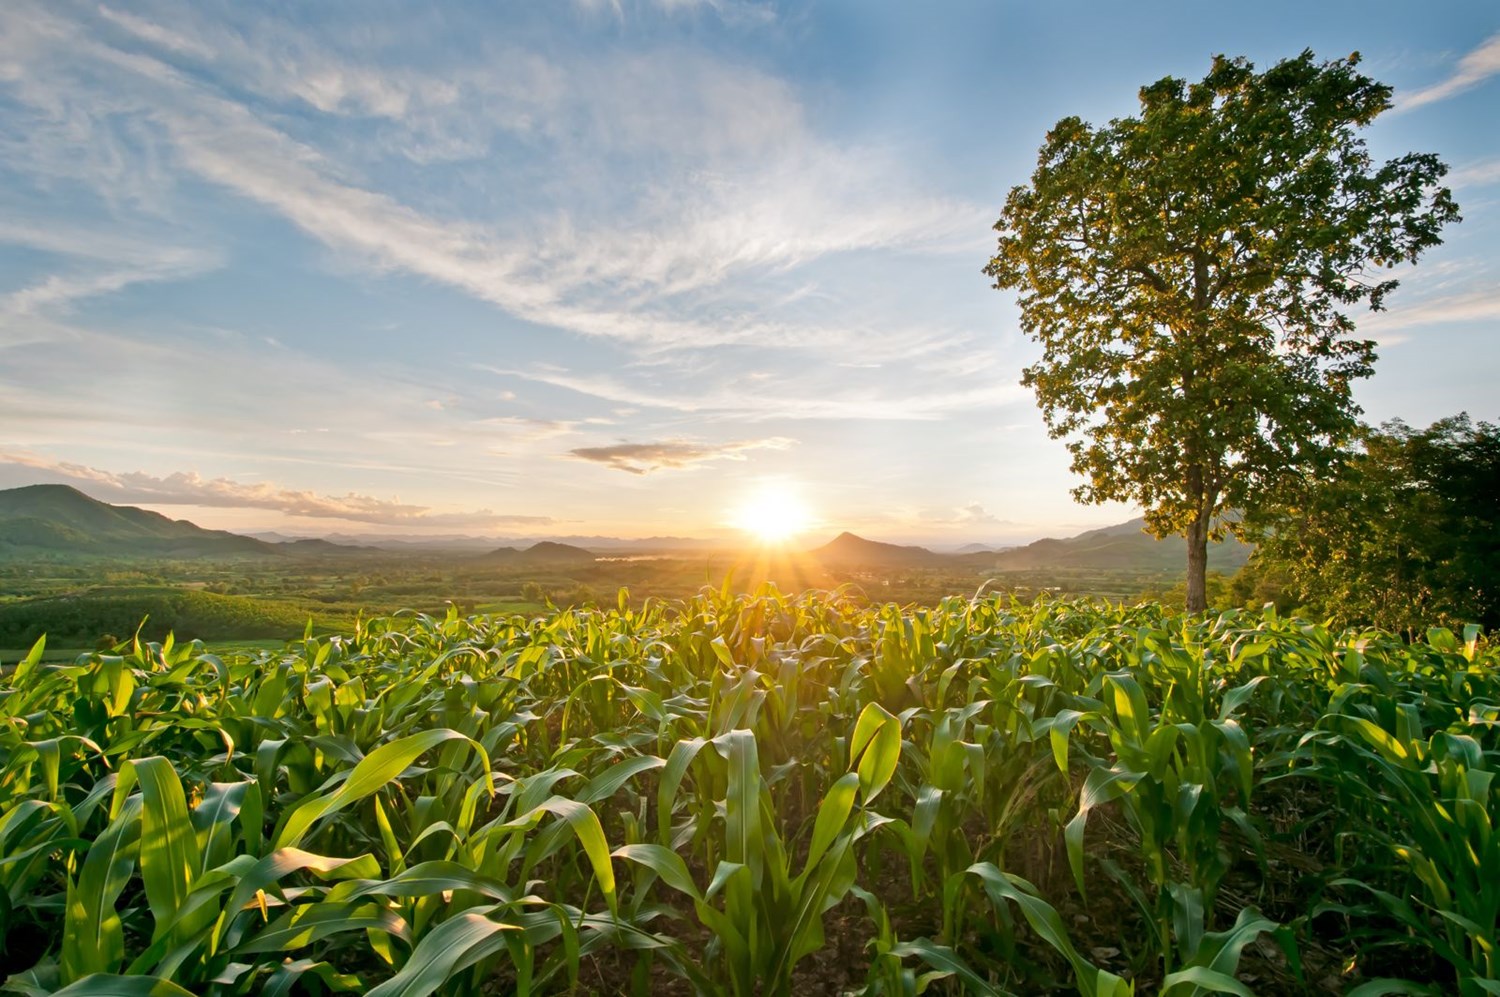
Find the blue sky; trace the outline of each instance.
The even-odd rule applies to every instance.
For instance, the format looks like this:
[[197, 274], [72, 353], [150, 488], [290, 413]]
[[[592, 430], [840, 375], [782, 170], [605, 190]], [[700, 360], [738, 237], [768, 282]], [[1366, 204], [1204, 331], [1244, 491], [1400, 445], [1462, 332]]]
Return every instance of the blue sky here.
[[1357, 389], [1368, 418], [1425, 423], [1461, 410], [1494, 421], [1500, 349], [1500, 8], [1492, 3], [1209, 4], [739, 3], [728, 0], [595, 0], [533, 4], [6, 2], [0, 17], [0, 487], [52, 480], [212, 526], [292, 532], [709, 535], [724, 531], [741, 496], [769, 485], [794, 490], [826, 528], [892, 539], [1017, 541], [1117, 522], [1133, 509], [1074, 505], [1066, 457], [1017, 379], [1036, 349], [1019, 333], [1013, 301], [981, 276], [1005, 190], [1027, 179], [1046, 128], [1069, 113], [1097, 122], [1133, 111], [1137, 87], [1169, 74], [1199, 79], [1215, 53], [1246, 56], [1262, 66], [1309, 48], [1329, 59], [1361, 51], [1364, 71], [1396, 87], [1396, 107], [1365, 133], [1377, 157], [1432, 150], [1445, 158], [1464, 218], [1403, 282], [1386, 312], [1360, 321], [1382, 347], [1376, 376]]

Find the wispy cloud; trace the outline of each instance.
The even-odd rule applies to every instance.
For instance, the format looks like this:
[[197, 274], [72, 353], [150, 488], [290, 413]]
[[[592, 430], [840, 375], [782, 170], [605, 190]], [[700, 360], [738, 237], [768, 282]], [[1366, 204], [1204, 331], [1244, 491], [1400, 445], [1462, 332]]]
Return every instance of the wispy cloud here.
[[1477, 187], [1500, 182], [1500, 158], [1468, 164], [1455, 170], [1446, 178], [1449, 184], [1454, 188]]
[[267, 510], [294, 516], [389, 526], [487, 529], [511, 526], [545, 525], [555, 521], [549, 516], [502, 514], [486, 509], [470, 511], [437, 511], [430, 507], [353, 493], [333, 495], [281, 487], [269, 482], [246, 483], [225, 478], [205, 478], [193, 472], [175, 472], [162, 477], [142, 472], [111, 472], [73, 462], [59, 461], [26, 452], [0, 450], [0, 463], [24, 466], [55, 482], [71, 484], [99, 499], [115, 503]]
[[590, 15], [609, 14], [615, 21], [625, 21], [628, 9], [634, 8], [658, 11], [671, 15], [694, 14], [700, 11], [710, 11], [729, 24], [742, 25], [767, 25], [775, 22], [777, 18], [775, 9], [770, 3], [748, 2], [744, 0], [632, 0], [573, 0], [573, 5], [580, 11]]
[[1500, 318], [1500, 290], [1485, 288], [1461, 293], [1432, 297], [1398, 309], [1380, 313], [1359, 323], [1361, 333], [1379, 333], [1386, 334], [1382, 341], [1388, 343], [1400, 342], [1399, 333], [1406, 329], [1449, 323], [1489, 320]]
[[744, 460], [746, 451], [764, 449], [785, 450], [796, 442], [783, 436], [763, 439], [734, 441], [722, 444], [712, 444], [681, 440], [670, 440], [648, 443], [624, 443], [599, 447], [576, 448], [568, 452], [571, 457], [600, 464], [636, 475], [644, 475], [660, 469], [683, 469], [718, 460]]
[[162, 237], [119, 232], [108, 228], [85, 228], [74, 225], [49, 225], [36, 221], [0, 220], [0, 243], [16, 246], [61, 258], [63, 269], [45, 276], [0, 298], [0, 315], [20, 316], [63, 307], [76, 300], [111, 293], [139, 283], [179, 280], [213, 270], [222, 264], [221, 254], [213, 250], [163, 244]]
[[[838, 329], [811, 330], [730, 306], [718, 292], [745, 271], [773, 272], [853, 251], [945, 252], [983, 242], [986, 213], [971, 203], [915, 192], [883, 150], [830, 143], [812, 134], [799, 101], [786, 84], [753, 68], [680, 50], [549, 62], [534, 54], [499, 61], [492, 71], [458, 65], [438, 78], [410, 68], [362, 65], [283, 32], [252, 45], [231, 32], [200, 25], [190, 12], [174, 27], [107, 8], [103, 21], [136, 47], [112, 44], [107, 33], [29, 9], [27, 43], [11, 46], [10, 57], [30, 69], [20, 96], [53, 125], [42, 144], [68, 144], [106, 127], [99, 113], [138, 124], [142, 139], [165, 143], [165, 153], [194, 174], [273, 210], [321, 242], [379, 270], [402, 271], [446, 284], [535, 324], [651, 348], [753, 343], [760, 347], [811, 349], [835, 339]], [[422, 209], [355, 180], [359, 164], [339, 160], [312, 128], [303, 139], [290, 134], [206, 76], [229, 71], [270, 100], [296, 100], [329, 116], [374, 115], [411, 127], [439, 118], [450, 138], [483, 99], [493, 129], [527, 139], [549, 176], [566, 185], [559, 201], [542, 189], [531, 213], [488, 225]], [[57, 108], [80, 120], [60, 134]], [[108, 100], [100, 102], [100, 77], [109, 80]], [[494, 140], [475, 135], [476, 155]]]
[[989, 525], [1002, 523], [998, 516], [988, 511], [981, 503], [971, 503], [955, 510], [949, 521], [958, 524], [965, 525], [984, 524]]
[[833, 392], [777, 390], [728, 383], [706, 389], [667, 390], [634, 386], [609, 375], [578, 374], [540, 369], [523, 370], [480, 366], [493, 373], [544, 384], [615, 403], [643, 408], [736, 417], [754, 421], [777, 419], [798, 420], [854, 420], [901, 421], [937, 419], [948, 413], [976, 411], [1019, 402], [1030, 396], [1019, 384], [1000, 381], [959, 383], [941, 378], [921, 388], [909, 386], [897, 393], [875, 385]]
[[203, 272], [210, 268], [208, 261], [184, 260], [140, 267], [109, 270], [80, 274], [52, 274], [35, 283], [0, 297], [0, 314], [12, 316], [29, 315], [45, 309], [59, 308], [77, 300], [116, 292], [134, 284], [179, 279]]
[[1500, 72], [1500, 32], [1491, 36], [1480, 45], [1461, 58], [1456, 69], [1445, 79], [1435, 84], [1397, 97], [1394, 110], [1405, 111], [1446, 99], [1473, 88]]

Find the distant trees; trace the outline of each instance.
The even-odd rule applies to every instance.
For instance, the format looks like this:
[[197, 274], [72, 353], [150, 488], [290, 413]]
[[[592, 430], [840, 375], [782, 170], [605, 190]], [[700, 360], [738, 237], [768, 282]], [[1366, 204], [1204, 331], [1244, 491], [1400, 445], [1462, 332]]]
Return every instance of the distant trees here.
[[998, 223], [998, 250], [985, 269], [997, 288], [1017, 291], [1023, 329], [1042, 345], [1042, 357], [1024, 371], [1053, 436], [1067, 439], [1074, 471], [1086, 478], [1073, 492], [1080, 501], [1124, 500], [1141, 504], [1154, 535], [1182, 534], [1187, 541], [1186, 608], [1204, 610], [1207, 541], [1234, 526], [1229, 513], [1252, 508], [1304, 474], [1325, 466], [1358, 426], [1350, 383], [1373, 372], [1374, 342], [1357, 337], [1348, 309], [1362, 303], [1378, 310], [1397, 283], [1377, 271], [1417, 259], [1459, 215], [1448, 190], [1437, 185], [1447, 169], [1433, 154], [1409, 154], [1377, 166], [1356, 133], [1390, 106], [1391, 89], [1356, 72], [1357, 56], [1320, 64], [1306, 51], [1259, 74], [1243, 59], [1216, 58], [1205, 79], [1191, 85], [1170, 76], [1140, 90], [1140, 113], [1096, 128], [1073, 116], [1059, 121], [1047, 136], [1030, 183], [1011, 190]]
[[[25, 648], [45, 633], [53, 647], [101, 647], [118, 643], [116, 635], [140, 633], [142, 639], [161, 640], [171, 631], [179, 638], [227, 639], [290, 638], [302, 633], [309, 614], [298, 604], [167, 588], [89, 592], [59, 597], [42, 597], [0, 603], [0, 648]], [[319, 627], [347, 623], [346, 619], [320, 615]]]
[[1304, 605], [1343, 624], [1368, 624], [1413, 635], [1430, 625], [1480, 622], [1490, 634], [1500, 629], [1500, 426], [1459, 415], [1418, 430], [1397, 421], [1364, 432], [1357, 447], [1328, 474], [1310, 477], [1282, 494], [1282, 507], [1257, 519], [1260, 541], [1255, 560], [1266, 568], [1286, 572]]

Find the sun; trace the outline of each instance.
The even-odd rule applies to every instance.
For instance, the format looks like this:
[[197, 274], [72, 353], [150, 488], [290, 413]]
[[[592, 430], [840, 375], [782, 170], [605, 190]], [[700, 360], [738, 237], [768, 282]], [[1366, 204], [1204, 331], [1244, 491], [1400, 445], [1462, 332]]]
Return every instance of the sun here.
[[812, 525], [812, 515], [793, 487], [782, 483], [767, 483], [745, 498], [732, 514], [731, 521], [733, 525], [751, 534], [764, 543], [772, 544], [784, 542]]

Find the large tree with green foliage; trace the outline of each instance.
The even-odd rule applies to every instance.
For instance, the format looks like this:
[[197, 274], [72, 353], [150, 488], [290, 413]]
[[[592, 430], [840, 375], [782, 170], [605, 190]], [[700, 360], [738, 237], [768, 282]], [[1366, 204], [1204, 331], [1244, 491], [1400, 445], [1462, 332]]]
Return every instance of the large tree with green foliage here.
[[1396, 420], [1362, 433], [1358, 445], [1331, 471], [1283, 494], [1278, 507], [1252, 524], [1261, 535], [1255, 558], [1261, 568], [1285, 572], [1304, 604], [1343, 625], [1368, 624], [1414, 636], [1433, 624], [1480, 623], [1493, 634], [1500, 624], [1500, 425], [1472, 422], [1463, 414], [1418, 431]]
[[1385, 271], [1438, 244], [1441, 227], [1459, 216], [1449, 191], [1437, 185], [1447, 170], [1434, 154], [1411, 154], [1376, 165], [1357, 132], [1390, 106], [1391, 89], [1356, 72], [1358, 57], [1322, 63], [1308, 51], [1258, 74], [1246, 60], [1217, 57], [1207, 77], [1193, 85], [1169, 76], [1140, 90], [1140, 113], [1096, 128], [1073, 116], [1059, 121], [1047, 136], [1030, 184], [1011, 189], [998, 224], [998, 251], [986, 269], [998, 289], [1018, 290], [1022, 328], [1043, 346], [1042, 358], [1024, 371], [1054, 437], [1067, 439], [1074, 470], [1087, 478], [1073, 493], [1079, 500], [1139, 502], [1154, 535], [1183, 534], [1188, 548], [1187, 609], [1202, 611], [1208, 539], [1236, 526], [1231, 515], [1276, 494], [1288, 479], [1321, 467], [1358, 426], [1350, 383], [1372, 373], [1375, 343], [1358, 337], [1348, 310], [1362, 302], [1377, 310], [1396, 283]]

